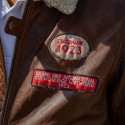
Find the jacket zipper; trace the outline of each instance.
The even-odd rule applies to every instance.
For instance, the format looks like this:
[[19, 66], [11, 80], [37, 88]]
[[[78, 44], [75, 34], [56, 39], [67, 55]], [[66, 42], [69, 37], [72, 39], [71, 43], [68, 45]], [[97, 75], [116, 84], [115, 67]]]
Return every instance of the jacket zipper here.
[[[12, 56], [12, 61], [9, 74], [7, 80], [5, 93], [3, 105], [1, 113], [0, 121], [0, 125], [2, 125], [3, 120], [5, 113], [6, 106], [9, 92], [10, 87], [10, 83], [13, 73], [12, 75], [14, 65], [15, 63], [14, 64], [15, 60], [15, 59], [17, 51], [18, 44], [20, 37], [16, 37], [15, 45], [14, 49], [13, 58]], [[22, 20], [26, 20], [25, 19], [27, 12], [29, 6], [31, 2], [31, 0], [26, 0], [26, 3], [24, 11], [22, 18]]]

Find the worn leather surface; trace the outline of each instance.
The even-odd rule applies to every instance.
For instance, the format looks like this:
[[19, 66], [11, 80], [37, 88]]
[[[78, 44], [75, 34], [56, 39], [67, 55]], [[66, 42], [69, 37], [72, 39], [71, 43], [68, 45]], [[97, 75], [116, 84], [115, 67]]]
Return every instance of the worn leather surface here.
[[[9, 95], [4, 118], [3, 125], [9, 124], [10, 125], [111, 125], [109, 124], [117, 125], [121, 125], [125, 122], [124, 118], [125, 114], [124, 110], [125, 96], [124, 88], [125, 72], [124, 68], [125, 58], [124, 59], [125, 51], [125, 15], [124, 17], [125, 10], [124, 6], [125, 2], [124, 0], [104, 0], [106, 1], [98, 0], [91, 1], [89, 0], [79, 0], [76, 11], [71, 15], [68, 16], [60, 13], [59, 11], [53, 8], [49, 8], [45, 6], [42, 2], [33, 2], [29, 9], [27, 13], [27, 17], [24, 22], [24, 31], [22, 35], [19, 40], [18, 48], [15, 61], [12, 78], [10, 84], [10, 88]], [[37, 87], [32, 86], [31, 84], [33, 69], [44, 69], [56, 71], [62, 71], [72, 73], [82, 74], [86, 75], [95, 76], [99, 78], [99, 85], [95, 94], [68, 91]], [[91, 48], [91, 52], [87, 57], [80, 60], [74, 61], [70, 61], [62, 60], [58, 58], [51, 54], [48, 47], [50, 40], [56, 35], [60, 34], [62, 33], [73, 33], [78, 34], [82, 36], [88, 40]]]

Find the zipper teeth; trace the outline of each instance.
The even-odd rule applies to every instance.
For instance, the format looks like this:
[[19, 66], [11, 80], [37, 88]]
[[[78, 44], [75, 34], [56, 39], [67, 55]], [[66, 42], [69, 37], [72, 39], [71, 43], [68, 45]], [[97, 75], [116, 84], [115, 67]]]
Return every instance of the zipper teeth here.
[[7, 79], [6, 89], [5, 92], [4, 101], [1, 114], [0, 121], [0, 125], [2, 125], [2, 121], [3, 119], [6, 106], [8, 96], [10, 85], [10, 81], [12, 74], [12, 69], [14, 68], [12, 68], [14, 64], [14, 62], [13, 62], [15, 58], [16, 53], [15, 55], [16, 51], [16, 50], [18, 39], [17, 37], [16, 40], [14, 51], [12, 62], [10, 69], [10, 72]]
[[[0, 121], [0, 125], [2, 125], [3, 120], [4, 116], [5, 108], [6, 110], [6, 105], [8, 97], [8, 95], [10, 87], [10, 83], [12, 76], [13, 68], [16, 55], [18, 44], [20, 37], [16, 37], [14, 51], [12, 59], [11, 67], [10, 68], [10, 72], [8, 76], [7, 81], [5, 93], [4, 100], [1, 113]], [[25, 19], [27, 13], [27, 10], [30, 4], [31, 0], [26, 0], [26, 4], [22, 18], [22, 20], [26, 20]]]

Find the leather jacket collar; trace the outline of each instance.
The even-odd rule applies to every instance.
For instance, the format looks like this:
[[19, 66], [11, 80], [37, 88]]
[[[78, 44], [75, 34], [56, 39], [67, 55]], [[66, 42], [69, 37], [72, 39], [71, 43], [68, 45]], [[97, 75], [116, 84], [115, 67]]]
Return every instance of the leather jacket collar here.
[[[49, 7], [53, 7], [57, 9], [63, 13], [68, 15], [73, 13], [75, 11], [77, 3], [78, 3], [78, 0], [41, 0]], [[36, 1], [41, 1], [39, 0], [33, 0]]]

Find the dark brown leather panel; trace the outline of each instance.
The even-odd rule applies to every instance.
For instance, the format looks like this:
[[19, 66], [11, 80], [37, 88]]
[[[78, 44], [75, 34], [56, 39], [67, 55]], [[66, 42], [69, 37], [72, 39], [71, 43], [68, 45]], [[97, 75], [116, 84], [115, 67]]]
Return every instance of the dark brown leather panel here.
[[[112, 96], [110, 96], [111, 105], [110, 106], [110, 110], [111, 110], [110, 112], [113, 117], [112, 118], [113, 125], [121, 125], [125, 124], [125, 118], [124, 120], [125, 112], [125, 94], [124, 90], [125, 86], [125, 55], [124, 57], [125, 53], [125, 42], [124, 45], [122, 47], [122, 56], [119, 60], [119, 69], [117, 69], [117, 71], [115, 73], [115, 78], [117, 79], [112, 79], [111, 86], [109, 87], [111, 91], [113, 90], [112, 94], [113, 92]], [[123, 38], [122, 36], [121, 38]]]

